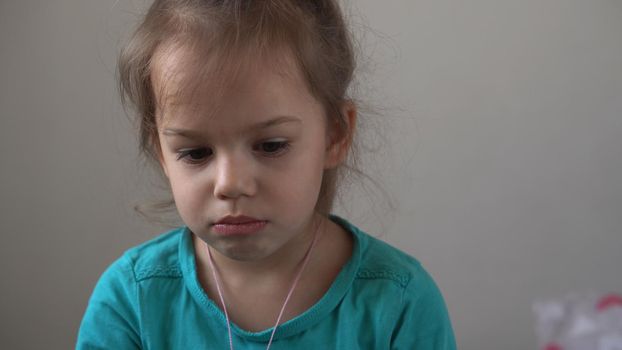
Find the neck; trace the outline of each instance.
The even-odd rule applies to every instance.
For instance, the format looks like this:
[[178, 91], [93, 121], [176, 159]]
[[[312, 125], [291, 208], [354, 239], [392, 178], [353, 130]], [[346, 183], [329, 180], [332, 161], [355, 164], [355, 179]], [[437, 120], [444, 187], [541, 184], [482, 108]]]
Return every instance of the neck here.
[[[226, 284], [232, 287], [246, 285], [250, 283], [257, 287], [261, 285], [289, 284], [292, 277], [296, 272], [316, 234], [320, 235], [326, 226], [324, 222], [326, 218], [318, 215], [315, 219], [312, 219], [303, 232], [294, 237], [282, 247], [272, 254], [260, 260], [244, 261], [232, 259], [210, 247], [210, 251], [215, 265]], [[207, 273], [207, 245], [195, 235], [193, 237], [197, 262], [203, 271]]]

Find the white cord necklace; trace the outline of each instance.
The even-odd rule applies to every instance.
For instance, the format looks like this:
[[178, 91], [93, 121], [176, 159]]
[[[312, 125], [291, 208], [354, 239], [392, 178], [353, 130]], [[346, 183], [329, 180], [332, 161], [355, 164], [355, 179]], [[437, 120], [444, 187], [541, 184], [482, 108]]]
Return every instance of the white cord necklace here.
[[[309, 260], [312, 251], [318, 239], [317, 229], [313, 240], [306, 253], [302, 264], [294, 280], [286, 298], [282, 306], [268, 343], [266, 350], [269, 350], [274, 336], [286, 306], [289, 301], [292, 294]], [[226, 317], [228, 334], [229, 340], [230, 350], [234, 350], [230, 322], [222, 291], [221, 290], [219, 279], [210, 251], [209, 246], [205, 243], [207, 250], [208, 260], [216, 286], [219, 297]]]

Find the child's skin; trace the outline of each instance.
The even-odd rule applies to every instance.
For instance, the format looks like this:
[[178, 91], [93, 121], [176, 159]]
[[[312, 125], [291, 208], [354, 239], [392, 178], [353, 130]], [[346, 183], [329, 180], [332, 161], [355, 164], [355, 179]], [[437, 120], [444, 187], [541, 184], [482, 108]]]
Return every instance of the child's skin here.
[[[323, 171], [342, 164], [350, 145], [350, 139], [336, 134], [328, 124], [322, 105], [310, 94], [300, 72], [286, 53], [280, 52], [282, 66], [269, 59], [259, 61], [256, 67], [242, 75], [214, 102], [209, 84], [200, 84], [198, 90], [180, 96], [173, 104], [166, 93], [183, 90], [189, 79], [198, 79], [199, 70], [190, 62], [200, 59], [188, 49], [178, 46], [176, 50], [159, 50], [154, 57], [152, 81], [157, 102], [158, 136], [161, 147], [160, 162], [169, 181], [180, 216], [193, 233], [198, 277], [206, 293], [214, 300], [219, 300], [208, 266], [205, 241], [209, 244], [215, 264], [220, 274], [228, 312], [232, 322], [249, 331], [259, 331], [272, 327], [302, 259], [312, 240], [317, 227], [320, 236], [310, 261], [286, 309], [281, 322], [285, 322], [308, 309], [323, 296], [351, 254], [352, 238], [340, 226], [315, 212]], [[216, 233], [210, 225], [227, 215], [246, 215], [269, 222], [258, 234], [229, 236]], [[356, 111], [353, 104], [345, 103], [343, 112], [351, 129], [356, 124]], [[196, 138], [189, 138], [172, 131], [174, 129], [190, 130]], [[275, 119], [280, 122], [263, 128], [250, 128]], [[178, 159], [182, 150], [195, 150], [192, 154], [182, 153], [186, 158]]]

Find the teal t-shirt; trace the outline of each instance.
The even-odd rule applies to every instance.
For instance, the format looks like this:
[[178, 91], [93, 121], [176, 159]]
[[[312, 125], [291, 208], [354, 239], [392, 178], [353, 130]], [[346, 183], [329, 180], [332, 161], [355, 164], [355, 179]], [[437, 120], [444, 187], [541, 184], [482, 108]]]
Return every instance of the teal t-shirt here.
[[[300, 315], [278, 326], [270, 349], [348, 349], [454, 350], [456, 346], [449, 316], [440, 291], [430, 276], [416, 259], [360, 230], [344, 219], [333, 215], [331, 219], [342, 226], [354, 236], [354, 246], [352, 255], [326, 293], [317, 303]], [[198, 281], [191, 232], [184, 226], [168, 232], [127, 251], [104, 272], [93, 291], [80, 327], [76, 349], [230, 349], [225, 315], [203, 290]], [[273, 328], [258, 332], [249, 332], [231, 324], [235, 349], [265, 350]]]

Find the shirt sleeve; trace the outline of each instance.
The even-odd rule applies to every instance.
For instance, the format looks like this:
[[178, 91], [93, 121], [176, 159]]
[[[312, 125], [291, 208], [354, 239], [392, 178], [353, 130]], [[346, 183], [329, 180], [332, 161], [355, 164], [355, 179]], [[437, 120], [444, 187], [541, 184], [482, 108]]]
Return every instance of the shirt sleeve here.
[[455, 339], [449, 315], [441, 293], [436, 284], [428, 273], [421, 266], [419, 271], [409, 282], [405, 289], [402, 299], [402, 312], [392, 337], [391, 350], [456, 350]]
[[141, 349], [137, 296], [137, 285], [133, 269], [128, 258], [124, 256], [113, 263], [102, 275], [97, 283], [91, 296], [81, 323], [78, 334], [76, 349], [80, 350], [103, 349], [116, 349], [120, 350], [131, 349]]

